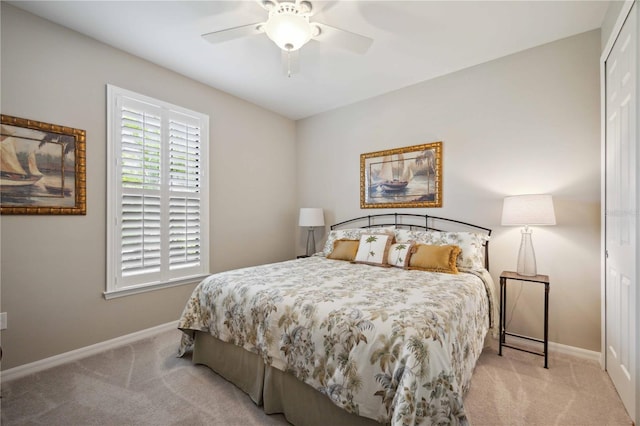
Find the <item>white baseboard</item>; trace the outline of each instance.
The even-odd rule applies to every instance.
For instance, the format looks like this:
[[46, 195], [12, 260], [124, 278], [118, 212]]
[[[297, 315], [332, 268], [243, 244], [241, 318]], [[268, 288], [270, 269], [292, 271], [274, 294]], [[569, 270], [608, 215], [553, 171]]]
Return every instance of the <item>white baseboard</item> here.
[[152, 337], [163, 332], [173, 329], [177, 329], [178, 320], [136, 332], [85, 347], [19, 366], [0, 372], [0, 382], [13, 380], [54, 367], [81, 359], [104, 351], [113, 349], [145, 338]]
[[[555, 352], [556, 353], [573, 356], [579, 358], [591, 360], [598, 362], [600, 362], [601, 354], [600, 352], [593, 351], [571, 346], [561, 344], [549, 341], [548, 344], [549, 353]], [[534, 342], [515, 336], [507, 336], [507, 342], [512, 342], [520, 346], [526, 347], [527, 349], [531, 349], [542, 352], [542, 344]]]

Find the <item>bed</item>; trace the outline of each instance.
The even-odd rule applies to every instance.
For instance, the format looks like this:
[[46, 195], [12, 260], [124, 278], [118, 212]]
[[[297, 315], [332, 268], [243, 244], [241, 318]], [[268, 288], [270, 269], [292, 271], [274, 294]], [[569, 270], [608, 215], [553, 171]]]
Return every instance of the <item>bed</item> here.
[[[490, 229], [450, 219], [414, 214], [381, 214], [352, 219], [332, 226], [322, 251], [311, 257], [217, 273], [206, 278], [195, 288], [184, 309], [178, 326], [183, 332], [179, 355], [192, 351], [192, 362], [206, 365], [247, 393], [267, 413], [282, 413], [293, 425], [369, 425], [468, 424], [463, 402], [474, 367], [497, 317], [494, 286], [488, 271], [488, 246]], [[340, 258], [345, 250], [350, 252], [344, 260]]]

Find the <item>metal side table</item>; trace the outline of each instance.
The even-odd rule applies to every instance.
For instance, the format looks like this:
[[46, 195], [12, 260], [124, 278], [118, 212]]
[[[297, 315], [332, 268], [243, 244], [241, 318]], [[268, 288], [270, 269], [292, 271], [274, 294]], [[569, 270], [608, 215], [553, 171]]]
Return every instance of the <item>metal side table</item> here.
[[[499, 327], [500, 331], [499, 342], [499, 355], [502, 356], [502, 346], [542, 356], [544, 357], [544, 368], [548, 368], [548, 307], [550, 284], [549, 277], [546, 275], [526, 276], [520, 275], [515, 272], [509, 271], [504, 271], [500, 276], [500, 314]], [[544, 284], [545, 288], [544, 303], [544, 339], [537, 339], [512, 333], [506, 331], [506, 315], [507, 293], [507, 280], [514, 280], [535, 283]], [[516, 337], [544, 344], [543, 345], [543, 352], [538, 352], [523, 348], [514, 346], [507, 344], [505, 339], [507, 335]]]

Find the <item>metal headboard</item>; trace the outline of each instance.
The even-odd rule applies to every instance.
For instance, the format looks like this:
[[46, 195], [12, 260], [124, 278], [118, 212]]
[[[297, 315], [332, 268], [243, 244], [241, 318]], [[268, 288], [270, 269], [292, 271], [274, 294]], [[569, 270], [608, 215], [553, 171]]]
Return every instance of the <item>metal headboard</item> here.
[[[385, 214], [380, 214], [364, 216], [337, 223], [330, 226], [331, 230], [343, 228], [371, 228], [387, 226], [393, 226], [404, 229], [416, 229], [440, 231], [464, 231], [485, 233], [489, 237], [491, 234], [492, 230], [488, 228], [457, 220], [434, 216], [403, 213], [389, 213]], [[486, 270], [489, 270], [489, 240], [484, 243], [485, 252], [484, 261]]]

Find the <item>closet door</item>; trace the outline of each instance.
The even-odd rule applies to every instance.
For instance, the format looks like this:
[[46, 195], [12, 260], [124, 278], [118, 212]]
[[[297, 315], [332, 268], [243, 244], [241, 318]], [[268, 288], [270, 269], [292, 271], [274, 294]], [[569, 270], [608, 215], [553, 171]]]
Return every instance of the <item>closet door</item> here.
[[605, 63], [606, 95], [605, 112], [606, 116], [605, 225], [605, 274], [606, 368], [631, 418], [635, 420], [637, 399], [636, 392], [636, 355], [637, 351], [636, 332], [638, 315], [636, 300], [638, 267], [636, 263], [638, 254], [638, 179], [637, 172], [638, 156], [637, 66], [638, 46], [637, 3], [631, 10]]

